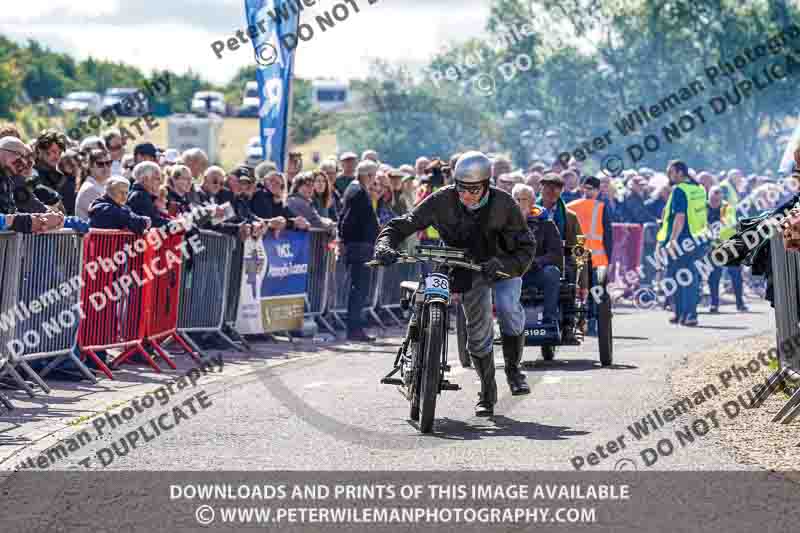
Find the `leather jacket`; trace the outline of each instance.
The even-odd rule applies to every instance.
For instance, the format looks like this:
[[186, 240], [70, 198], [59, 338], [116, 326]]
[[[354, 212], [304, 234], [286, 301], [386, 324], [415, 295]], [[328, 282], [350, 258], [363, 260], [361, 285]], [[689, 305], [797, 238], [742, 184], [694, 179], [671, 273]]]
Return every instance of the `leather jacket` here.
[[[471, 261], [481, 263], [495, 257], [502, 263], [504, 272], [514, 277], [520, 277], [529, 269], [536, 253], [536, 242], [517, 204], [507, 192], [490, 186], [488, 204], [473, 212], [467, 209], [461, 202], [455, 187], [451, 185], [440, 189], [426, 198], [407, 214], [389, 221], [379, 234], [377, 244], [384, 244], [397, 249], [404, 239], [416, 232], [432, 226], [437, 230], [442, 241], [448, 246], [467, 250]], [[457, 270], [454, 274], [453, 292], [464, 292], [473, 286], [472, 278]]]

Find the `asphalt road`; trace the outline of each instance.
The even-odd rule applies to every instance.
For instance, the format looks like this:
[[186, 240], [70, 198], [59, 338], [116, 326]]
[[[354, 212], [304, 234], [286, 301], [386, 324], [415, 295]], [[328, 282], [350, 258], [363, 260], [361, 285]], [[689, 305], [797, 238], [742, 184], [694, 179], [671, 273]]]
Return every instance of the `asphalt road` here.
[[[589, 455], [599, 444], [605, 447], [607, 457], [582, 470], [644, 469], [639, 452], [700, 416], [701, 407], [636, 442], [627, 427], [656, 408], [660, 410], [675, 403], [669, 381], [670, 371], [688, 357], [733, 339], [774, 331], [773, 311], [764, 303], [755, 303], [747, 314], [732, 313], [733, 306], [723, 307], [723, 315], [700, 314], [701, 328], [686, 328], [668, 324], [666, 311], [615, 310], [615, 364], [607, 369], [599, 366], [595, 339], [580, 347], [560, 350], [554, 363], [539, 362], [526, 371], [532, 394], [511, 398], [504, 376], [502, 355], [499, 345], [495, 353], [500, 399], [491, 420], [472, 416], [479, 386], [474, 370], [460, 368], [453, 335], [450, 345], [452, 367], [450, 379], [463, 387], [461, 391], [444, 391], [439, 398], [433, 435], [421, 435], [408, 419], [408, 404], [395, 387], [378, 384], [395, 357], [398, 331], [391, 331], [372, 347], [352, 344], [333, 346], [324, 354], [298, 358], [258, 372], [221, 382], [206, 390], [213, 405], [180, 423], [175, 429], [115, 460], [108, 468], [155, 470], [393, 470], [468, 469], [573, 470], [572, 457]], [[742, 470], [725, 452], [699, 438], [658, 461], [654, 468], [666, 470]], [[626, 447], [610, 454], [606, 443], [623, 435]], [[525, 361], [540, 360], [539, 349], [526, 348]], [[81, 451], [89, 455], [110, 443], [98, 441]], [[720, 383], [716, 376], [709, 376], [709, 383]], [[122, 427], [111, 438], [123, 436]]]

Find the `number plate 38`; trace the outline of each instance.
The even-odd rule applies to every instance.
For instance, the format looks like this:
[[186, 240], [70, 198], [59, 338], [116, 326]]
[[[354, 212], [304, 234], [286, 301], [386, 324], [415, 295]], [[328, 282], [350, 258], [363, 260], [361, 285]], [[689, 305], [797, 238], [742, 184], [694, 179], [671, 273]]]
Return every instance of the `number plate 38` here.
[[433, 296], [449, 300], [450, 296], [449, 281], [449, 277], [443, 274], [434, 273], [425, 278], [425, 288], [424, 293], [425, 297], [429, 297]]

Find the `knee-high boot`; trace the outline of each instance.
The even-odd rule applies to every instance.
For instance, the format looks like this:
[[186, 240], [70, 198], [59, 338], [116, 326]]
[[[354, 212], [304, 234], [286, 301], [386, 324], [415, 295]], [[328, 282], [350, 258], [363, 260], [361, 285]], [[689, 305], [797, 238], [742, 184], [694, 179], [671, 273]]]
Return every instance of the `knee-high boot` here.
[[481, 382], [481, 390], [475, 412], [476, 416], [491, 416], [495, 413], [493, 409], [497, 399], [497, 388], [495, 378], [495, 367], [493, 353], [491, 352], [483, 357], [476, 357], [471, 354], [471, 359]]

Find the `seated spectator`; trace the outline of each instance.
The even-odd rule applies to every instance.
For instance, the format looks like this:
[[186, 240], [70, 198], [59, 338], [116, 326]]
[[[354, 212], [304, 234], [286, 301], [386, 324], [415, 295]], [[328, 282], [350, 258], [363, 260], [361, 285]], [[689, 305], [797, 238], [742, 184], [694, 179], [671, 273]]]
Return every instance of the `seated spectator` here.
[[[57, 169], [64, 177], [65, 183], [63, 187], [62, 201], [66, 214], [71, 216], [75, 214], [75, 209], [78, 186], [81, 182], [83, 169], [80, 155], [76, 150], [68, 149], [62, 155], [59, 161]], [[72, 194], [68, 193], [69, 189], [72, 189]]]
[[512, 196], [526, 217], [528, 225], [534, 235], [537, 248], [535, 259], [530, 268], [523, 278], [523, 285], [538, 287], [543, 293], [544, 298], [543, 323], [554, 325], [559, 321], [558, 306], [558, 300], [560, 292], [560, 281], [564, 258], [561, 240], [557, 226], [546, 209], [533, 203], [535, 197], [533, 188], [524, 184], [516, 184], [512, 190]]
[[[314, 185], [312, 203], [314, 208], [320, 216], [334, 221], [337, 220], [334, 202], [333, 187], [325, 173], [321, 171], [317, 171], [313, 173], [314, 179]], [[334, 180], [335, 178], [335, 166], [334, 168]]]
[[294, 178], [291, 192], [285, 205], [294, 216], [301, 216], [307, 220], [312, 228], [329, 229], [333, 228], [333, 222], [328, 218], [321, 217], [314, 207], [312, 202], [314, 191], [314, 175], [310, 172], [305, 172]]
[[89, 153], [88, 163], [89, 173], [83, 182], [77, 196], [75, 210], [76, 216], [81, 219], [88, 222], [89, 218], [89, 208], [94, 201], [105, 194], [105, 183], [110, 177], [110, 171], [112, 163], [107, 151], [98, 149], [92, 149]]
[[169, 224], [169, 220], [160, 215], [155, 204], [161, 185], [161, 170], [157, 163], [149, 161], [144, 161], [134, 166], [133, 175], [135, 182], [131, 188], [127, 200], [127, 205], [135, 214], [146, 217], [150, 219], [153, 227], [161, 227]]
[[129, 191], [129, 182], [122, 177], [112, 177], [105, 183], [105, 194], [93, 202], [89, 209], [89, 223], [91, 228], [106, 229], [128, 230], [138, 234], [144, 233], [151, 225], [151, 219], [135, 214], [125, 204], [127, 200]]

